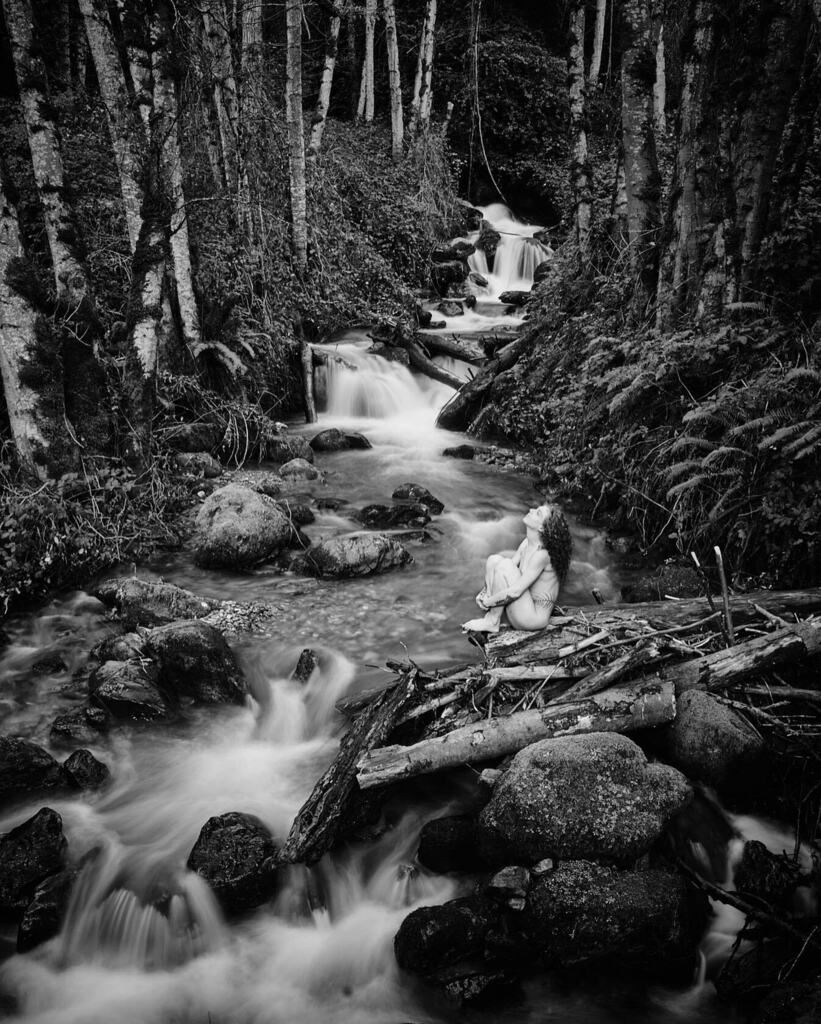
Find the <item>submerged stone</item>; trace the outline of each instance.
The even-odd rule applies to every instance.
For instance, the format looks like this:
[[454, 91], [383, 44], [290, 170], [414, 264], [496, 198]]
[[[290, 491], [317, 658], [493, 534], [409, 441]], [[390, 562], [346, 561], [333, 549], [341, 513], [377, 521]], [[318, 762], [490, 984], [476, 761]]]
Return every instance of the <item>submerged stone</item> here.
[[422, 505], [433, 515], [440, 515], [444, 510], [444, 504], [433, 496], [428, 489], [417, 483], [405, 483], [396, 488], [392, 494], [392, 498], [396, 501], [411, 501]]
[[230, 912], [243, 912], [261, 905], [271, 898], [276, 884], [276, 857], [278, 850], [270, 831], [258, 817], [247, 813], [230, 812], [210, 818], [204, 825], [188, 859], [187, 866], [207, 881], [223, 908]]
[[33, 816], [9, 832], [0, 836], [0, 912], [18, 913], [26, 908], [33, 898], [36, 888], [45, 878], [62, 870], [64, 865], [67, 843], [63, 833], [61, 816], [51, 808], [43, 807]]

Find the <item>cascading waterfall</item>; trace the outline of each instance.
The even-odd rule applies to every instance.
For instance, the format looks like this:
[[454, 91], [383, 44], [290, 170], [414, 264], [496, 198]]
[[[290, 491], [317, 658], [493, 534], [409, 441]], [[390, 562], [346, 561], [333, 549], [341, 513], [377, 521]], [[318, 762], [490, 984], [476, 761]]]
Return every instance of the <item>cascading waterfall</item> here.
[[[527, 225], [517, 220], [506, 206], [499, 203], [479, 208], [484, 217], [500, 235], [492, 269], [489, 269], [485, 253], [479, 248], [468, 258], [468, 267], [488, 280], [487, 288], [470, 281], [469, 286], [477, 297], [486, 300], [498, 300], [500, 295], [506, 291], [528, 291], [533, 287], [535, 271], [539, 264], [551, 258], [554, 251], [533, 237], [537, 233], [543, 229], [537, 225]], [[481, 235], [478, 231], [469, 235], [466, 240], [475, 245]]]

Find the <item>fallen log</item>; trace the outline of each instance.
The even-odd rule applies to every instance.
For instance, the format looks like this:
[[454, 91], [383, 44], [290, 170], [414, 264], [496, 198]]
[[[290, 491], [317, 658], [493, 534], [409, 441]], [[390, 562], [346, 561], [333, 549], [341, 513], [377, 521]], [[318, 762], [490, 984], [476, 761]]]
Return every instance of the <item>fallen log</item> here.
[[[582, 623], [593, 633], [605, 627], [613, 629], [648, 623], [661, 629], [692, 628], [714, 616], [706, 597], [682, 600], [650, 602], [612, 607], [593, 605], [567, 609], [576, 625]], [[760, 615], [757, 606], [782, 619], [791, 614], [803, 617], [821, 611], [821, 587], [797, 591], [759, 591], [729, 597], [729, 604], [734, 624], [741, 625], [755, 621]], [[489, 639], [485, 648], [486, 657], [493, 663], [548, 661], [556, 655], [556, 631], [549, 628], [533, 633], [509, 630]], [[562, 623], [567, 623], [567, 617], [562, 617]]]
[[341, 742], [339, 752], [330, 766], [316, 784], [310, 796], [298, 813], [279, 856], [280, 862], [312, 864], [319, 860], [333, 845], [342, 819], [356, 786], [357, 761], [371, 748], [384, 741], [414, 697], [417, 672], [414, 670], [403, 677], [397, 685], [389, 688], [356, 718]]
[[423, 774], [494, 759], [513, 753], [536, 741], [554, 736], [603, 731], [624, 732], [666, 724], [675, 717], [675, 697], [671, 683], [655, 682], [616, 687], [595, 696], [563, 705], [525, 711], [465, 726], [439, 737], [424, 740], [410, 746], [394, 745], [371, 750], [358, 759], [356, 779], [363, 790]]
[[636, 669], [659, 657], [661, 649], [651, 641], [641, 646], [635, 647], [577, 683], [551, 702], [553, 704], [563, 703], [588, 697], [607, 689], [623, 679]]
[[512, 367], [530, 346], [535, 336], [532, 332], [517, 338], [501, 349], [492, 360], [488, 362], [474, 378], [466, 383], [462, 382], [458, 391], [441, 410], [436, 422], [437, 427], [454, 430], [463, 430], [474, 417], [485, 396], [489, 391], [496, 377], [502, 372]]
[[458, 390], [464, 385], [464, 380], [445, 368], [437, 364], [425, 355], [418, 343], [408, 339], [406, 347], [411, 367], [433, 379], [446, 384]]
[[304, 337], [300, 338], [300, 358], [303, 381], [303, 397], [306, 423], [316, 423], [317, 415], [314, 393], [313, 370], [313, 353], [312, 346], [308, 344]]
[[430, 331], [419, 330], [417, 334], [418, 339], [429, 350], [473, 364], [481, 364], [486, 362], [487, 356], [483, 346], [474, 342], [464, 340], [453, 334], [440, 334]]

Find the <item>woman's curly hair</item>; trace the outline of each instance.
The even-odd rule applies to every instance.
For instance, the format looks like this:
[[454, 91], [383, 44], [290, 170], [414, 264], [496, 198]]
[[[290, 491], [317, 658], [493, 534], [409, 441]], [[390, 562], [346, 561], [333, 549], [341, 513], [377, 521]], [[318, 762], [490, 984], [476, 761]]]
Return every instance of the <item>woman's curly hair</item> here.
[[568, 523], [563, 513], [557, 507], [551, 506], [540, 531], [540, 537], [542, 544], [549, 554], [553, 568], [556, 573], [560, 583], [564, 583], [568, 574], [571, 561], [572, 549], [572, 539]]

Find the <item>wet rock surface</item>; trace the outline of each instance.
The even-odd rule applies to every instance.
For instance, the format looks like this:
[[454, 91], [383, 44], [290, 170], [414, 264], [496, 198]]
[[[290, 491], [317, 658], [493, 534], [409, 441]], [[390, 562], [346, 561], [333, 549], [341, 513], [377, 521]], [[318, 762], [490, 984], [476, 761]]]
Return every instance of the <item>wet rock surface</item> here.
[[414, 527], [421, 528], [430, 522], [431, 517], [424, 505], [416, 503], [392, 505], [371, 504], [362, 509], [359, 515], [365, 526], [374, 529], [394, 529], [406, 527]]
[[313, 462], [314, 458], [314, 453], [307, 440], [299, 436], [294, 437], [280, 436], [268, 442], [266, 446], [265, 457], [269, 460], [276, 463], [285, 463], [297, 459]]
[[483, 954], [487, 932], [499, 924], [499, 909], [492, 900], [482, 897], [465, 897], [438, 906], [418, 908], [405, 918], [394, 939], [394, 951], [398, 965], [404, 970], [414, 973], [425, 974]]
[[418, 483], [405, 483], [396, 488], [391, 496], [394, 501], [408, 501], [417, 503], [425, 507], [431, 515], [440, 515], [444, 510], [444, 504], [432, 495], [428, 489]]
[[44, 807], [20, 825], [0, 837], [0, 912], [16, 914], [24, 910], [31, 901], [40, 882], [63, 869], [67, 846], [63, 833], [61, 816], [51, 808]]
[[498, 246], [501, 242], [501, 235], [492, 225], [488, 220], [482, 219], [478, 240], [475, 247], [482, 250], [485, 254], [488, 266], [492, 268]]
[[474, 817], [463, 815], [442, 817], [426, 822], [421, 829], [417, 856], [420, 863], [428, 869], [438, 873], [449, 873], [453, 872], [472, 873], [495, 869], [503, 866], [509, 861], [505, 842], [494, 834], [481, 829]]
[[65, 784], [59, 764], [54, 757], [43, 748], [28, 740], [20, 737], [0, 735], [0, 806], [31, 795], [60, 788]]
[[282, 465], [280, 469], [280, 474], [283, 479], [287, 481], [300, 480], [314, 480], [319, 478], [321, 474], [319, 470], [307, 460], [303, 458], [295, 458]]
[[801, 871], [799, 866], [786, 852], [779, 856], [770, 852], [764, 844], [758, 841], [750, 840], [745, 843], [741, 859], [736, 870], [734, 880], [736, 890], [743, 896], [752, 897], [777, 906], [787, 906], [799, 882]]
[[674, 813], [686, 804], [692, 793], [686, 779], [676, 769], [660, 764], [649, 764], [642, 750], [628, 737], [607, 732], [548, 739], [528, 746], [514, 757], [510, 767], [494, 788], [490, 801], [478, 817], [482, 828], [504, 840], [514, 863], [530, 865], [546, 857], [574, 859], [604, 859], [619, 863], [630, 863], [647, 850], [659, 837]]
[[65, 777], [75, 787], [82, 790], [92, 790], [100, 788], [110, 781], [110, 772], [107, 766], [97, 759], [89, 750], [79, 749], [70, 755], [63, 763], [61, 767]]
[[17, 951], [21, 953], [27, 952], [58, 934], [62, 927], [72, 888], [78, 873], [73, 870], [65, 870], [47, 878], [36, 887], [32, 900], [25, 909], [19, 926], [17, 938]]
[[476, 449], [473, 445], [467, 444], [460, 445], [446, 448], [442, 451], [443, 456], [468, 460], [472, 460], [476, 454]]
[[306, 553], [297, 557], [293, 564], [296, 569], [318, 577], [339, 579], [363, 576], [386, 572], [403, 566], [412, 561], [412, 557], [405, 547], [397, 541], [382, 534], [349, 534], [324, 540], [315, 545]]
[[168, 716], [170, 711], [157, 684], [157, 672], [152, 663], [108, 661], [93, 671], [89, 679], [89, 689], [91, 700], [115, 718], [139, 721], [150, 721]]
[[518, 307], [524, 306], [530, 298], [530, 292], [518, 290], [511, 290], [500, 293], [499, 301], [504, 304], [509, 304]]
[[202, 621], [182, 621], [151, 630], [144, 638], [144, 651], [156, 664], [158, 685], [161, 689], [175, 698], [189, 698], [202, 703], [243, 703], [246, 691], [245, 683], [233, 652], [218, 629]]
[[74, 747], [78, 744], [89, 744], [97, 742], [108, 730], [110, 726], [110, 717], [102, 708], [85, 705], [57, 716], [52, 724], [50, 732], [50, 739], [53, 744], [66, 747]]
[[94, 590], [95, 596], [105, 605], [116, 610], [126, 629], [131, 630], [138, 626], [155, 626], [181, 619], [198, 618], [208, 614], [219, 602], [209, 601], [173, 584], [139, 579], [135, 577], [125, 577], [105, 581]]
[[253, 815], [237, 812], [230, 812], [209, 819], [203, 827], [188, 859], [187, 866], [207, 881], [225, 911], [238, 913], [252, 909], [266, 902], [272, 896], [276, 882], [276, 865], [277, 847], [270, 832], [260, 819]]
[[291, 536], [291, 524], [274, 502], [263, 495], [237, 484], [231, 484], [216, 491], [206, 499], [196, 517], [196, 531], [194, 539], [194, 560], [199, 566], [208, 567], [246, 568], [270, 559], [289, 544]]

